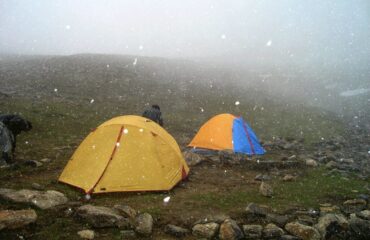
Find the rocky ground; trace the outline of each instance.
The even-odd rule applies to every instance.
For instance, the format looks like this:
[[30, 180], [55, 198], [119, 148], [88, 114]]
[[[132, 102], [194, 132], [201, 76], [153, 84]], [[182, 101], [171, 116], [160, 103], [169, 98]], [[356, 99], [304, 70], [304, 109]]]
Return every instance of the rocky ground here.
[[[370, 233], [370, 216], [369, 195], [360, 192], [355, 199], [346, 199], [341, 202], [331, 203], [322, 203], [318, 208], [306, 208], [298, 206], [286, 206], [283, 211], [277, 210], [271, 206], [249, 202], [240, 212], [229, 215], [215, 210], [193, 218], [174, 215], [164, 220], [154, 217], [150, 214], [123, 204], [116, 204], [112, 206], [99, 205], [81, 198], [69, 200], [63, 193], [53, 190], [47, 190], [34, 182], [31, 189], [16, 190], [4, 188], [0, 189], [1, 208], [0, 215], [0, 233], [1, 239], [38, 239], [37, 232], [39, 218], [57, 216], [64, 219], [71, 219], [80, 223], [75, 235], [58, 236], [54, 239], [136, 239], [140, 238], [155, 239], [173, 239], [177, 238], [192, 239], [286, 239], [369, 239]], [[351, 125], [345, 137], [333, 139], [323, 139], [318, 143], [308, 147], [303, 144], [303, 140], [277, 138], [273, 141], [264, 143], [265, 148], [276, 156], [275, 160], [254, 157], [249, 159], [227, 152], [222, 152], [207, 156], [195, 154], [190, 151], [183, 152], [185, 157], [191, 167], [193, 172], [185, 186], [189, 188], [201, 177], [198, 173], [205, 169], [212, 175], [210, 169], [227, 166], [231, 168], [241, 168], [247, 163], [250, 174], [254, 174], [254, 182], [259, 185], [259, 195], [271, 199], [275, 194], [271, 183], [278, 177], [287, 182], [293, 181], [301, 175], [302, 169], [322, 167], [329, 170], [324, 173], [344, 178], [355, 175], [359, 179], [368, 179], [370, 171], [369, 163], [370, 157], [370, 129], [368, 125], [361, 125], [357, 123]], [[46, 160], [38, 162], [26, 162], [36, 168], [41, 164], [48, 164]], [[101, 229], [117, 229], [113, 236]], [[233, 184], [231, 180], [227, 187], [231, 189]], [[12, 172], [10, 167], [2, 168]]]

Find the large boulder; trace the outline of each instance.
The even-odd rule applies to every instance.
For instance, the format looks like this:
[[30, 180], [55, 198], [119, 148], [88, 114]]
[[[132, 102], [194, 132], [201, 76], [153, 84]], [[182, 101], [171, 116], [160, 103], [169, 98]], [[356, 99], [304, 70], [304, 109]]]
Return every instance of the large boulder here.
[[324, 239], [336, 238], [341, 239], [345, 236], [349, 228], [349, 224], [346, 218], [341, 214], [335, 214], [329, 213], [319, 218], [318, 222], [315, 226], [319, 231], [321, 235]]
[[286, 224], [285, 229], [291, 234], [299, 237], [303, 240], [320, 240], [321, 238], [320, 234], [317, 229], [313, 228], [313, 227], [301, 224], [297, 222], [293, 222]]
[[219, 234], [219, 238], [222, 240], [236, 240], [241, 239], [244, 237], [242, 231], [234, 220], [230, 219], [226, 219], [221, 225], [220, 227]]
[[243, 225], [243, 230], [245, 238], [246, 239], [250, 240], [259, 239], [262, 237], [262, 233], [263, 227], [260, 225]]
[[5, 229], [15, 229], [20, 228], [36, 221], [37, 219], [37, 215], [35, 211], [30, 209], [31, 210], [16, 210], [18, 211], [6, 210], [0, 211], [0, 230]]
[[77, 210], [77, 215], [83, 220], [92, 226], [96, 228], [113, 227], [125, 228], [129, 228], [130, 226], [129, 220], [119, 215], [118, 211], [113, 209], [101, 206], [85, 205], [80, 207]]
[[48, 209], [68, 202], [68, 198], [64, 194], [57, 191], [51, 190], [45, 192], [25, 189], [21, 190], [6, 189], [2, 188], [0, 191], [0, 199], [12, 202], [17, 203], [29, 204], [37, 207], [41, 209]]
[[197, 225], [193, 226], [192, 231], [193, 235], [197, 237], [202, 238], [212, 239], [217, 233], [219, 229], [219, 224], [215, 223], [207, 223], [205, 224], [195, 224]]
[[136, 225], [137, 223], [135, 230], [138, 234], [145, 236], [150, 236], [152, 232], [153, 226], [153, 221], [154, 223], [152, 216], [148, 213], [142, 213], [136, 217]]

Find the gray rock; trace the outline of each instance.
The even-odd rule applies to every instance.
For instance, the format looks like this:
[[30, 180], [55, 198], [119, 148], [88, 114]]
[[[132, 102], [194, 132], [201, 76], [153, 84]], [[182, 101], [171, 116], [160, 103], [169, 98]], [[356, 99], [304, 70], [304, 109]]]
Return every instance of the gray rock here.
[[185, 159], [189, 167], [190, 166], [194, 166], [198, 164], [203, 160], [201, 156], [197, 154], [190, 151], [187, 151], [183, 152], [184, 159]]
[[271, 177], [267, 175], [259, 174], [254, 178], [254, 180], [259, 181], [267, 181], [271, 180]]
[[264, 182], [262, 182], [259, 188], [259, 193], [266, 197], [272, 197], [273, 195], [273, 188], [268, 184]]
[[80, 238], [84, 239], [88, 239], [90, 240], [94, 239], [95, 235], [95, 232], [92, 230], [82, 230], [77, 233], [80, 237]]
[[127, 228], [131, 226], [130, 225], [129, 220], [119, 215], [118, 211], [113, 209], [101, 206], [85, 205], [80, 207], [77, 210], [77, 215], [83, 220], [91, 225], [96, 228], [113, 227]]
[[329, 239], [332, 237], [336, 237], [340, 239], [345, 235], [349, 228], [349, 224], [346, 218], [341, 214], [334, 214], [330, 213], [323, 216], [319, 218], [318, 222], [315, 226], [319, 231], [321, 235], [324, 239]]
[[338, 163], [334, 161], [332, 161], [328, 162], [325, 166], [327, 169], [331, 169], [338, 168], [339, 164]]
[[288, 221], [289, 219], [287, 215], [281, 215], [275, 214], [269, 213], [271, 214], [267, 214], [266, 219], [269, 222], [276, 224], [278, 226], [283, 228]]
[[230, 218], [229, 216], [221, 213], [222, 214], [212, 214], [208, 215], [205, 217], [198, 220], [194, 223], [194, 225], [199, 224], [209, 223], [214, 222], [219, 224], [223, 223], [226, 219]]
[[118, 204], [119, 205], [114, 205], [114, 207], [113, 208], [118, 211], [118, 213], [124, 217], [132, 219], [135, 219], [137, 215], [137, 213], [135, 209], [131, 208], [131, 207], [126, 205], [122, 205]]
[[219, 238], [222, 240], [235, 240], [242, 239], [244, 236], [242, 231], [234, 220], [230, 219], [226, 219], [221, 225], [220, 227], [219, 234]]
[[34, 167], [41, 167], [43, 164], [41, 162], [34, 160], [28, 160], [24, 162], [24, 165]]
[[362, 219], [366, 220], [370, 220], [370, 210], [364, 210], [355, 214], [357, 215], [356, 216]]
[[46, 188], [41, 185], [37, 183], [32, 183], [32, 185], [31, 185], [33, 189], [42, 191], [46, 190], [44, 189]]
[[186, 236], [189, 232], [190, 231], [186, 229], [181, 227], [169, 224], [167, 226], [166, 224], [166, 228], [165, 226], [164, 232], [170, 235], [177, 237], [182, 237]]
[[316, 161], [312, 159], [306, 159], [306, 161], [305, 161], [307, 166], [312, 167], [317, 167], [318, 165]]
[[351, 199], [353, 200], [348, 200], [343, 203], [343, 206], [342, 211], [348, 214], [358, 212], [363, 210], [366, 209], [367, 205], [367, 202], [363, 199]]
[[312, 217], [308, 215], [301, 215], [297, 217], [297, 222], [298, 222], [304, 225], [313, 226], [316, 222], [316, 220]]
[[295, 236], [297, 236], [304, 240], [320, 240], [321, 238], [320, 234], [317, 229], [313, 228], [313, 227], [301, 224], [297, 222], [292, 222], [287, 224], [286, 223], [285, 229], [291, 234]]
[[270, 223], [271, 224], [266, 225], [264, 229], [263, 230], [262, 234], [265, 239], [278, 239], [284, 234], [284, 230], [274, 224]]
[[252, 221], [257, 218], [265, 218], [268, 213], [270, 211], [269, 207], [261, 205], [255, 204], [256, 203], [251, 203], [246, 207], [245, 212], [245, 214], [247, 219]]
[[124, 230], [120, 232], [121, 234], [121, 236], [123, 240], [126, 239], [137, 239], [137, 235], [136, 235], [135, 231], [131, 230]]
[[370, 233], [370, 221], [358, 218], [352, 214], [350, 219], [349, 222], [349, 226], [350, 230], [349, 231], [350, 237], [349, 239], [357, 240], [362, 240], [369, 239]]
[[212, 239], [217, 233], [219, 229], [219, 224], [215, 223], [207, 223], [205, 224], [198, 224], [194, 226], [193, 225], [192, 231], [193, 235], [197, 237], [202, 238]]
[[286, 182], [295, 180], [296, 177], [290, 174], [288, 174], [283, 177], [283, 181], [287, 181]]
[[148, 213], [141, 213], [143, 214], [139, 214], [136, 218], [136, 225], [137, 223], [135, 230], [138, 234], [145, 236], [150, 236], [152, 232], [153, 226], [153, 220], [152, 216]]
[[303, 240], [299, 237], [290, 235], [285, 235], [281, 236], [280, 240]]
[[250, 240], [255, 239], [260, 239], [262, 237], [262, 233], [263, 227], [260, 225], [243, 225], [243, 230], [245, 238], [246, 239]]
[[2, 199], [16, 203], [26, 203], [37, 207], [41, 209], [48, 209], [68, 202], [68, 198], [63, 194], [57, 191], [51, 190], [44, 192], [33, 190], [24, 189], [19, 191], [10, 189], [0, 189], [0, 199]]
[[44, 158], [39, 161], [43, 163], [47, 163], [51, 162], [51, 159], [50, 158]]
[[32, 223], [36, 222], [37, 218], [37, 213], [33, 210], [15, 210], [17, 211], [9, 210], [2, 210], [4, 211], [0, 211], [0, 230], [5, 229], [15, 229], [23, 227], [31, 223]]

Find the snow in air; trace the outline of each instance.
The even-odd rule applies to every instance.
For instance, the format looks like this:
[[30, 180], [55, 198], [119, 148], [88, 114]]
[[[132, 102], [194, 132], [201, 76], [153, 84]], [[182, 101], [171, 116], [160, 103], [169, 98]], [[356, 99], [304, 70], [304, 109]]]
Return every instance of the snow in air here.
[[170, 196], [168, 196], [164, 198], [163, 201], [165, 203], [169, 203], [170, 199]]
[[137, 58], [136, 57], [133, 63], [133, 66], [136, 66], [137, 62]]
[[270, 47], [272, 45], [272, 41], [270, 39], [266, 44], [267, 47]]
[[90, 104], [94, 103], [94, 101], [96, 100], [92, 99], [90, 100]]
[[111, 66], [108, 64], [105, 66], [108, 68]]
[[224, 34], [222, 34], [221, 37], [221, 39], [226, 39], [226, 35]]
[[139, 50], [143, 50], [144, 46], [143, 48], [143, 45], [140, 45], [139, 48]]
[[70, 30], [71, 28], [71, 26], [70, 25], [66, 25], [65, 28], [66, 30]]
[[56, 88], [55, 87], [54, 92], [58, 92], [58, 89]]
[[237, 106], [241, 103], [238, 101], [236, 101], [235, 104]]
[[117, 141], [116, 146], [119, 147], [120, 145], [119, 141], [118, 143]]
[[204, 110], [201, 106], [200, 108], [200, 111], [203, 112], [204, 112]]
[[359, 88], [359, 89], [344, 91], [340, 93], [340, 96], [345, 97], [350, 97], [364, 94], [370, 92], [370, 90], [368, 87], [367, 89], [363, 88]]
[[140, 130], [139, 128], [139, 132], [142, 132], [145, 131], [141, 128]]
[[123, 132], [125, 134], [129, 133], [128, 132], [128, 129], [124, 129]]
[[90, 200], [91, 198], [90, 194], [86, 194], [85, 197], [86, 200]]

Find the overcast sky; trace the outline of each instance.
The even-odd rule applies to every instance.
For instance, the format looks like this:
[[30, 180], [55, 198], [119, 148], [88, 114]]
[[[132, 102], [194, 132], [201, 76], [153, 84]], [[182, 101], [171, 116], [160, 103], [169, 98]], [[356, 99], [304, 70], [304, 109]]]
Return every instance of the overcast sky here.
[[369, 59], [370, 53], [370, 0], [364, 0], [237, 0], [123, 0], [119, 1], [87, 0], [30, 0], [26, 1], [8, 0], [0, 0], [0, 52], [27, 54], [60, 54], [93, 53], [134, 54], [152, 56], [175, 57], [209, 57], [229, 55], [260, 55], [269, 54], [276, 57], [293, 57], [300, 56], [339, 59], [350, 61]]

